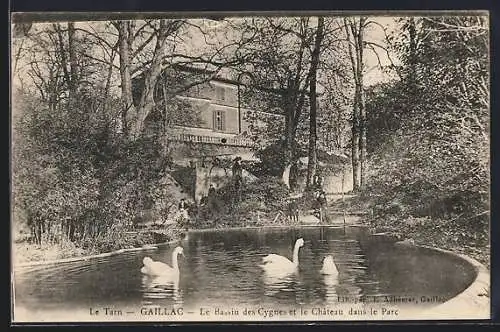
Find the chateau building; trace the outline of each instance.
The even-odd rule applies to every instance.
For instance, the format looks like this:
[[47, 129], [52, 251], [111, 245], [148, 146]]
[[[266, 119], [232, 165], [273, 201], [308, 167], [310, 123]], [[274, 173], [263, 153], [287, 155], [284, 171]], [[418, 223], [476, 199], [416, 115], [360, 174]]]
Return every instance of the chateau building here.
[[248, 102], [248, 98], [244, 101], [243, 94], [246, 87], [240, 82], [226, 78], [222, 75], [214, 75], [206, 70], [182, 66], [175, 66], [165, 70], [156, 87], [155, 98], [158, 104], [172, 104], [172, 97], [175, 98], [179, 113], [183, 113], [182, 117], [177, 117], [169, 126], [169, 139], [181, 142], [190, 142], [223, 146], [245, 147], [249, 148], [255, 144], [255, 140], [251, 139], [252, 135], [266, 129], [269, 122], [284, 123], [284, 117], [278, 108], [270, 105], [265, 105]]

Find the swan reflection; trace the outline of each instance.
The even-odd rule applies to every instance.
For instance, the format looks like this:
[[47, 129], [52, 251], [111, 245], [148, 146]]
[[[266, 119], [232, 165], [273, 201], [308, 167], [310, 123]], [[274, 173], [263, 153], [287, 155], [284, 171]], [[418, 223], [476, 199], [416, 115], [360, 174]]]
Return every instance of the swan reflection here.
[[264, 273], [263, 276], [264, 291], [264, 295], [269, 296], [275, 296], [282, 292], [295, 292], [299, 287], [300, 283], [297, 277], [297, 274], [277, 275]]
[[337, 288], [339, 287], [339, 280], [338, 275], [323, 275], [323, 282], [325, 286], [325, 302], [329, 304], [335, 304], [337, 301], [338, 292]]
[[163, 276], [152, 276], [144, 275], [142, 278], [142, 291], [144, 299], [166, 299], [170, 298], [173, 299], [175, 304], [182, 304], [182, 292], [179, 287], [179, 278], [174, 278]]

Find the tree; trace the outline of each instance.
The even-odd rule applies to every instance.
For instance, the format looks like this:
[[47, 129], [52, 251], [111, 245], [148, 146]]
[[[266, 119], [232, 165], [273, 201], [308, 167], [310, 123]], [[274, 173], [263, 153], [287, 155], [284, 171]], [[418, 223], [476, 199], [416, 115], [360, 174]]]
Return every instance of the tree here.
[[117, 68], [113, 63], [117, 46], [112, 39], [106, 40], [105, 35], [94, 31], [96, 25], [70, 23], [36, 24], [25, 38], [24, 47], [18, 62], [18, 75], [26, 74], [31, 80], [25, 80], [16, 98], [16, 107], [19, 111], [16, 120], [15, 179], [16, 211], [22, 210], [35, 240], [38, 244], [68, 240], [84, 245], [100, 236], [107, 236], [113, 227], [126, 227], [132, 223], [145, 203], [140, 200], [159, 199], [157, 180], [165, 169], [165, 157], [158, 154], [157, 143], [159, 139], [146, 136], [140, 143], [136, 140], [123, 140], [116, 130], [116, 99], [110, 94], [112, 71]]
[[379, 69], [384, 69], [379, 52], [381, 51], [385, 53], [388, 60], [393, 64], [391, 55], [387, 47], [371, 40], [367, 40], [366, 35], [370, 28], [375, 27], [382, 30], [387, 40], [388, 37], [385, 28], [375, 19], [370, 19], [365, 17], [344, 18], [344, 22], [343, 27], [345, 31], [348, 51], [355, 88], [353, 101], [352, 124], [351, 155], [353, 170], [353, 178], [354, 190], [363, 189], [366, 183], [367, 163], [367, 117], [365, 97], [366, 89], [364, 82], [365, 71], [367, 70], [365, 62], [365, 51], [371, 51], [377, 59]]
[[[122, 118], [125, 122], [123, 124], [124, 131], [129, 138], [133, 140], [138, 138], [142, 133], [146, 119], [154, 107], [154, 100], [153, 96], [157, 83], [162, 71], [168, 37], [178, 33], [183, 23], [181, 20], [172, 20], [160, 19], [157, 27], [154, 22], [146, 22], [143, 27], [148, 26], [152, 27], [151, 36], [145, 41], [134, 51], [132, 47], [135, 40], [135, 22], [129, 21], [120, 21], [113, 23], [118, 31], [122, 99]], [[144, 77], [140, 100], [138, 104], [134, 105], [133, 100], [131, 68], [132, 57], [140, 52], [154, 37], [156, 40], [151, 59], [147, 67], [142, 69]]]
[[348, 46], [355, 86], [355, 90], [353, 108], [352, 133], [351, 153], [353, 172], [353, 179], [354, 191], [362, 188], [364, 181], [363, 175], [365, 172], [366, 146], [366, 125], [365, 127], [366, 116], [363, 81], [364, 63], [363, 50], [364, 52], [364, 32], [367, 20], [364, 16], [358, 19], [352, 18], [344, 18], [344, 26], [348, 41]]
[[[336, 19], [327, 19], [303, 18], [279, 18], [245, 19], [235, 28], [243, 35], [253, 35], [241, 48], [241, 54], [246, 57], [245, 65], [238, 68], [243, 72], [251, 72], [252, 79], [245, 88], [245, 93], [251, 95], [251, 99], [255, 96], [266, 99], [262, 104], [271, 104], [278, 107], [284, 116], [283, 135], [273, 138], [283, 141], [284, 164], [283, 168], [288, 169], [292, 167], [300, 156], [299, 151], [311, 144], [315, 146], [317, 131], [314, 127], [316, 120], [311, 121], [310, 115], [311, 105], [314, 119], [316, 101], [312, 107], [311, 99], [316, 99], [316, 92], [313, 98], [310, 91], [316, 88], [317, 82], [311, 83], [313, 79], [322, 82], [328, 78], [337, 77], [343, 73], [343, 57], [336, 58], [339, 54], [338, 49], [342, 47], [341, 39], [338, 35], [339, 27], [335, 25]], [[267, 94], [262, 94], [262, 90], [281, 96], [281, 100], [277, 102]], [[330, 57], [322, 59], [321, 52], [327, 52]], [[343, 92], [328, 90], [326, 94], [338, 94]], [[311, 170], [315, 169], [313, 156], [311, 163]], [[258, 131], [257, 135], [267, 135], [261, 131]], [[289, 177], [294, 178], [293, 170]], [[321, 24], [314, 24], [321, 20]], [[313, 173], [309, 172], [310, 179]], [[317, 48], [314, 41], [318, 42]]]
[[317, 132], [316, 128], [317, 114], [317, 94], [316, 92], [317, 76], [318, 67], [320, 59], [320, 50], [323, 37], [324, 21], [323, 16], [318, 18], [314, 48], [311, 56], [310, 77], [309, 95], [310, 109], [309, 134], [308, 164], [306, 185], [308, 188], [311, 184], [311, 181], [314, 176], [316, 171], [317, 155]]
[[382, 138], [375, 141], [380, 144], [374, 148], [372, 162], [375, 170], [370, 177], [370, 187], [400, 196], [408, 208], [407, 213], [429, 215], [437, 218], [451, 215], [472, 217], [483, 214], [488, 210], [489, 161], [489, 92], [486, 83], [488, 79], [488, 42], [487, 25], [484, 17], [447, 16], [404, 19], [399, 22], [402, 32], [392, 39], [392, 45], [399, 53], [402, 63], [397, 69], [400, 80], [379, 87], [377, 93], [371, 96], [368, 108], [378, 112], [377, 116], [370, 116], [369, 128], [376, 126], [376, 130], [370, 130], [370, 136]]

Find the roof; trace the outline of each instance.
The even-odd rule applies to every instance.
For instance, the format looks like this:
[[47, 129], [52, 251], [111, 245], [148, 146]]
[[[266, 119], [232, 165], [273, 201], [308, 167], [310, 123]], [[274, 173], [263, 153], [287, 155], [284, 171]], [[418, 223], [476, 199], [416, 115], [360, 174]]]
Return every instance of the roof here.
[[[190, 66], [179, 64], [171, 64], [171, 67], [175, 68], [181, 71], [188, 72], [203, 74], [214, 74], [218, 71], [215, 70], [211, 70], [206, 68], [198, 68], [194, 66]], [[223, 76], [219, 73], [214, 77], [211, 80], [217, 81], [230, 84], [239, 85], [245, 85], [242, 83], [237, 81]]]
[[[179, 71], [195, 73], [202, 74], [209, 74], [216, 75], [209, 80], [215, 81], [228, 84], [244, 86], [246, 85], [243, 82], [233, 79], [227, 77], [220, 73], [220, 70], [213, 70], [206, 68], [200, 68], [193, 65], [178, 64], [167, 63], [169, 64], [164, 64], [163, 72], [170, 68], [179, 70]], [[284, 93], [284, 89], [269, 88], [259, 87], [258, 89], [260, 90], [278, 94]], [[140, 72], [133, 77], [133, 80], [140, 78], [144, 72]]]
[[[342, 153], [338, 152], [333, 152], [325, 151], [318, 148], [316, 152], [318, 164], [322, 166], [329, 164], [344, 164], [350, 162], [350, 157]], [[308, 151], [304, 149], [303, 151], [298, 151], [299, 159], [302, 163], [307, 164], [308, 162]]]

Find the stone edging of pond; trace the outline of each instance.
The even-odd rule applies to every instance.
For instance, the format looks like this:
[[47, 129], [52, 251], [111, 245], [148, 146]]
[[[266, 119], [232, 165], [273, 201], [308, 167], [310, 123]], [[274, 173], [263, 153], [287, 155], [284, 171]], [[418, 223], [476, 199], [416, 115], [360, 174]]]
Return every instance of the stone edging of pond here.
[[466, 255], [456, 253], [451, 251], [433, 247], [420, 245], [415, 246], [436, 251], [462, 259], [472, 265], [476, 273], [474, 281], [463, 291], [449, 300], [429, 310], [429, 314], [438, 318], [445, 316], [449, 319], [490, 319], [490, 292], [490, 272], [485, 266], [476, 260]]
[[268, 229], [291, 228], [295, 227], [306, 228], [312, 228], [323, 227], [332, 228], [355, 227], [368, 227], [367, 225], [361, 224], [349, 224], [344, 226], [343, 224], [298, 224], [294, 225], [274, 225], [252, 226], [242, 226], [232, 227], [210, 228], [198, 228], [190, 229], [189, 232], [210, 232], [214, 231], [235, 230], [242, 230], [263, 229]]
[[184, 240], [182, 239], [178, 239], [160, 243], [145, 245], [141, 247], [129, 248], [124, 249], [120, 249], [110, 252], [92, 255], [65, 258], [61, 259], [54, 260], [50, 260], [31, 262], [26, 262], [18, 264], [13, 265], [13, 268], [27, 267], [31, 267], [38, 266], [72, 262], [85, 261], [92, 259], [112, 256], [126, 252], [139, 251], [150, 250], [157, 249], [157, 247], [174, 243]]

